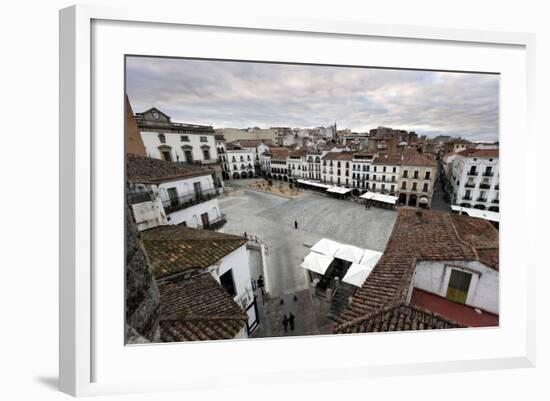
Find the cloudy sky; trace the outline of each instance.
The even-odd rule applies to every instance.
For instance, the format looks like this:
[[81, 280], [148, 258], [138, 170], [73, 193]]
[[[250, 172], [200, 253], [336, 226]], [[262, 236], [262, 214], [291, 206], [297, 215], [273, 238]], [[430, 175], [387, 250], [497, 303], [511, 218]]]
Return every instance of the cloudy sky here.
[[339, 129], [349, 128], [356, 132], [362, 132], [380, 126], [404, 129], [431, 136], [447, 134], [474, 140], [498, 140], [499, 121], [499, 77], [495, 75], [315, 66], [137, 57], [128, 57], [127, 62], [127, 92], [134, 111], [139, 112], [154, 106], [171, 116], [173, 121], [211, 125], [217, 128], [235, 128], [283, 126], [302, 127], [328, 126], [336, 121]]

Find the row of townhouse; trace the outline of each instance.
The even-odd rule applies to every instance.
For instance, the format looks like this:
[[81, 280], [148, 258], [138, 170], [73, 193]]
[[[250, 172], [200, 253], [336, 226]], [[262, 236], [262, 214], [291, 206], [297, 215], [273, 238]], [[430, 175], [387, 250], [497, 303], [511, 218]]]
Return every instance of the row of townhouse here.
[[256, 300], [253, 292], [246, 238], [214, 231], [225, 222], [225, 216], [221, 212], [217, 197], [220, 189], [215, 187], [211, 167], [181, 163], [128, 154], [126, 162], [127, 197], [132, 215], [155, 280], [158, 285], [160, 298], [159, 337], [162, 342], [246, 338], [259, 324]]
[[459, 152], [455, 154], [446, 155], [443, 159], [442, 164], [442, 174], [445, 174], [445, 181], [447, 184], [447, 190], [450, 192], [452, 203], [463, 207], [499, 212], [499, 149], [477, 149], [471, 148]]
[[291, 152], [284, 148], [272, 148], [269, 152], [260, 156], [262, 172], [269, 178], [292, 182], [298, 179], [307, 179], [356, 189], [356, 193], [371, 191], [398, 196], [400, 205], [430, 207], [437, 173], [437, 164], [435, 160], [414, 152], [405, 152], [396, 156], [379, 155], [377, 151], [362, 151], [354, 153], [347, 151], [322, 151], [306, 149], [301, 149]]

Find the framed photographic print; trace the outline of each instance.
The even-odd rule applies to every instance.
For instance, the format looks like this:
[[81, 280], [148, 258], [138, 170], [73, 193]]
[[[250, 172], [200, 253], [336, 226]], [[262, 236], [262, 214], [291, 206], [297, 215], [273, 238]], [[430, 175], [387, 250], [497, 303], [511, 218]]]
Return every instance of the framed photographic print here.
[[[61, 154], [60, 377], [62, 391], [77, 395], [233, 386], [243, 377], [268, 385], [275, 380], [308, 381], [380, 375], [532, 366], [534, 351], [532, 262], [524, 250], [530, 248], [534, 210], [523, 187], [533, 184], [528, 172], [534, 162], [517, 142], [534, 136], [529, 127], [534, 79], [532, 65], [534, 39], [531, 35], [284, 19], [243, 20], [208, 16], [178, 16], [167, 11], [79, 6], [61, 10]], [[259, 354], [268, 364], [253, 363]]]

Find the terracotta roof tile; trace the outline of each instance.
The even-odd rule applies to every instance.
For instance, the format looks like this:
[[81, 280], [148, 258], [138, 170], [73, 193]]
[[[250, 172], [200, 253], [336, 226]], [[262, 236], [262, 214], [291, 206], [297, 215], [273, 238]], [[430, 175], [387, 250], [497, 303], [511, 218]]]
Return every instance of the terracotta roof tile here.
[[352, 160], [353, 158], [353, 153], [349, 152], [329, 152], [321, 159], [326, 160]]
[[139, 184], [155, 184], [180, 178], [208, 175], [212, 174], [213, 170], [207, 167], [177, 162], [172, 162], [131, 154], [127, 154], [126, 159], [126, 177], [129, 182]]
[[474, 148], [470, 149], [466, 149], [460, 152], [457, 154], [466, 157], [492, 158], [498, 158], [499, 156], [499, 149], [477, 149]]
[[190, 269], [202, 269], [208, 267], [246, 243], [246, 239], [238, 236], [221, 233], [209, 230], [201, 230], [175, 225], [162, 225], [141, 232], [142, 240], [152, 266], [154, 277], [158, 279], [177, 274]]
[[203, 340], [233, 339], [244, 326], [248, 316], [231, 297], [227, 292], [210, 274], [206, 273], [187, 279], [167, 282], [160, 285], [160, 318], [161, 340], [165, 342]]

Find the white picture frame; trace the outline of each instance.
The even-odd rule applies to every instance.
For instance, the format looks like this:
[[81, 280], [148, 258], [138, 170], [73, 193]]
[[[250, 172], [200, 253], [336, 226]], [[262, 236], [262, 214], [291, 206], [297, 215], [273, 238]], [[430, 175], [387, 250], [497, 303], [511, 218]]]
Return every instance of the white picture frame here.
[[[463, 30], [285, 18], [222, 17], [209, 15], [183, 15], [174, 10], [151, 7], [118, 8], [78, 5], [60, 11], [60, 390], [73, 395], [86, 395], [235, 386], [235, 370], [245, 371], [259, 383], [269, 384], [275, 378], [288, 381], [326, 380], [330, 378], [361, 378], [409, 373], [446, 372], [533, 366], [535, 351], [534, 326], [534, 253], [521, 251], [532, 247], [536, 211], [523, 191], [513, 192], [511, 183], [522, 186], [534, 185], [535, 160], [524, 146], [515, 148], [513, 157], [507, 150], [515, 142], [514, 132], [522, 131], [522, 140], [533, 141], [532, 114], [534, 107], [534, 36], [529, 34]], [[501, 73], [501, 145], [502, 149], [501, 234], [501, 309], [501, 327], [489, 329], [447, 330], [443, 332], [332, 336], [223, 342], [203, 344], [168, 344], [124, 348], [122, 329], [112, 319], [119, 315], [123, 326], [123, 305], [118, 302], [123, 296], [123, 228], [121, 224], [123, 183], [121, 159], [123, 92], [118, 100], [110, 97], [123, 86], [122, 54], [145, 54], [243, 59], [269, 60], [269, 54], [254, 50], [254, 39], [263, 41], [275, 44], [271, 54], [279, 61], [332, 63], [338, 56], [316, 47], [322, 43], [333, 49], [337, 40], [342, 52], [338, 64], [365, 65], [360, 56], [349, 51], [357, 46], [372, 46], [385, 67], [441, 69], [463, 71], [488, 71]], [[227, 356], [274, 355], [274, 365], [247, 367], [246, 360], [230, 365], [220, 362], [219, 370], [213, 375], [200, 370], [201, 360], [215, 358], [222, 352]], [[152, 372], [141, 377], [130, 367], [138, 361], [157, 366], [160, 361], [170, 367], [182, 352], [194, 363], [194, 370], [182, 366], [179, 374], [156, 376]], [[404, 53], [409, 46], [427, 57], [405, 62], [381, 49], [397, 45]], [[289, 349], [305, 357], [288, 368], [277, 362], [276, 355]], [[196, 35], [197, 43], [208, 44], [209, 53], [197, 46], [186, 49], [174, 38]], [[113, 235], [112, 250], [104, 251], [104, 239], [97, 234]], [[430, 347], [422, 357], [406, 347], [412, 342], [417, 347]], [[476, 54], [480, 59], [452, 60], [462, 52]], [[356, 351], [349, 357], [336, 358], [339, 350], [348, 347]], [[321, 345], [334, 351], [320, 357], [313, 354]], [[429, 57], [435, 46], [445, 60], [435, 61]], [[113, 275], [107, 284], [103, 262], [108, 262]], [[224, 49], [214, 46], [223, 34], [229, 40]], [[307, 53], [300, 45], [284, 46], [291, 38], [293, 43], [312, 44]], [[374, 351], [391, 345], [396, 356]], [[453, 350], [445, 349], [444, 344], [468, 343], [468, 348], [458, 345]], [[371, 348], [368, 359], [358, 350]], [[108, 302], [114, 305], [112, 313], [105, 313]], [[113, 116], [106, 117], [106, 109], [113, 110]]]

